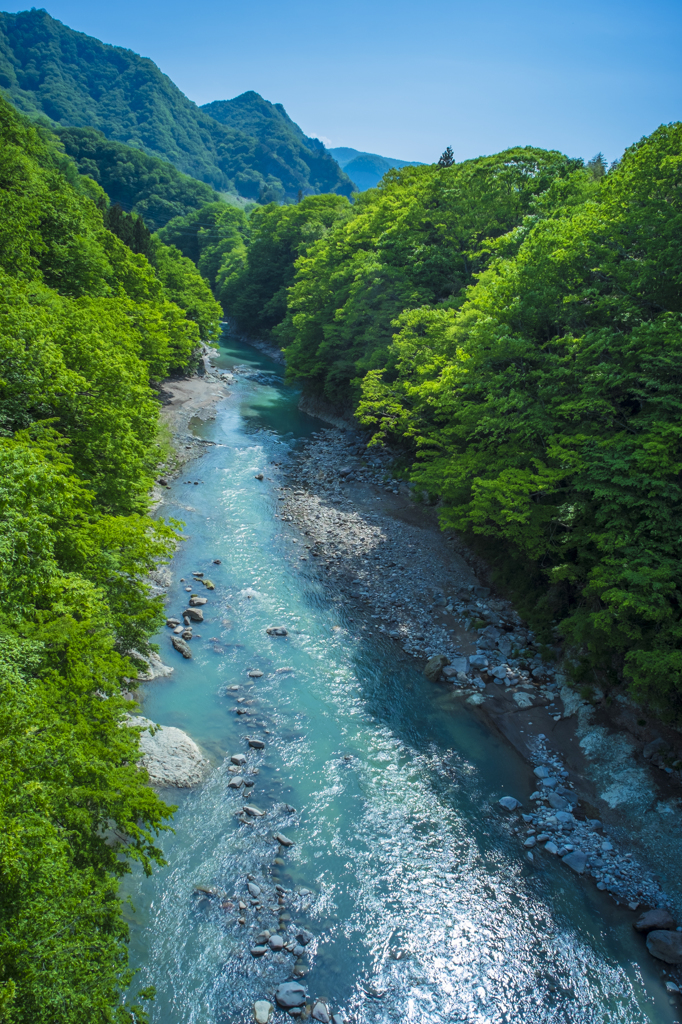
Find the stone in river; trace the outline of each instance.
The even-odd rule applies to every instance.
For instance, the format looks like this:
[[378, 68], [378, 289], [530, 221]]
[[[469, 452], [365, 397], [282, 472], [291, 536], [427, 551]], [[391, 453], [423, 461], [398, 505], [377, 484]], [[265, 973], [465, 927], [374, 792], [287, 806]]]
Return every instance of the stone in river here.
[[345, 1020], [341, 1014], [333, 1014], [331, 1020], [331, 1024], [345, 1024]]
[[285, 847], [289, 847], [294, 845], [294, 841], [285, 836], [281, 833], [277, 833], [273, 836], [275, 840]]
[[303, 1006], [306, 1000], [306, 991], [304, 987], [296, 982], [286, 982], [279, 985], [274, 993], [275, 999], [279, 1006], [285, 1009]]
[[533, 707], [533, 702], [531, 697], [525, 693], [520, 691], [513, 694], [513, 699], [520, 709], [525, 709]]
[[282, 937], [278, 935], [273, 935], [269, 937], [268, 943], [271, 949], [276, 952], [282, 950], [284, 945], [284, 941]]
[[266, 630], [267, 634], [271, 636], [278, 636], [285, 637], [289, 634], [286, 628], [282, 626], [269, 626]]
[[297, 957], [301, 957], [305, 953], [305, 949], [301, 944], [296, 944], [292, 951], [293, 955]]
[[249, 892], [252, 897], [258, 897], [261, 893], [261, 888], [253, 882], [248, 882], [247, 887]]
[[524, 843], [524, 847], [529, 848], [533, 848], [536, 844], [537, 840], [535, 836], [531, 836], [526, 839]]
[[324, 1024], [330, 1024], [331, 1019], [326, 1005], [322, 1000], [318, 1000], [313, 1007], [312, 1014], [312, 1018]]
[[180, 788], [189, 788], [200, 783], [210, 769], [210, 762], [203, 755], [196, 743], [183, 731], [174, 727], [160, 727], [147, 718], [132, 716], [127, 716], [125, 721], [127, 725], [142, 728], [139, 743], [140, 752], [142, 756], [139, 764], [147, 770], [150, 783], [155, 786], [170, 786]]
[[249, 739], [248, 742], [250, 747], [254, 749], [261, 749], [261, 750], [265, 748], [265, 744], [262, 740], [256, 739]]
[[237, 789], [241, 788], [244, 784], [244, 779], [240, 776], [233, 776], [228, 783], [228, 787]]
[[202, 622], [204, 617], [203, 618], [203, 613], [199, 608], [195, 608], [191, 607], [186, 609], [182, 612], [183, 617], [186, 617], [193, 621], [198, 622]]
[[259, 1000], [253, 1003], [254, 1018], [257, 1024], [269, 1024], [273, 1009], [272, 1004], [266, 1000]]
[[563, 856], [562, 861], [574, 870], [577, 874], [583, 874], [585, 870], [588, 858], [587, 854], [586, 854], [581, 851], [573, 851]]
[[252, 805], [243, 805], [243, 811], [249, 815], [253, 817], [260, 817], [264, 816], [266, 812], [259, 809]]
[[499, 805], [508, 810], [512, 811], [521, 806], [520, 801], [510, 796], [505, 796], [499, 800]]
[[246, 756], [243, 754], [236, 754], [232, 755], [230, 759], [233, 764], [241, 766], [241, 765], [245, 764], [246, 760]]
[[305, 929], [299, 929], [296, 933], [295, 937], [302, 946], [305, 946], [311, 942], [314, 938], [313, 933]]
[[250, 678], [259, 678], [263, 676], [263, 672], [260, 670], [252, 670], [247, 673]]
[[259, 473], [255, 475], [255, 479], [261, 481], [264, 479], [264, 475], [263, 473]]
[[261, 945], [263, 946], [255, 946], [250, 949], [251, 955], [254, 957], [260, 957], [268, 952], [268, 946]]
[[449, 664], [449, 659], [444, 654], [440, 654], [433, 657], [428, 661], [423, 671], [423, 673], [429, 681], [436, 682], [440, 677], [445, 666]]
[[209, 599], [205, 598], [196, 596], [191, 596], [189, 600], [189, 605], [192, 607], [205, 605]]
[[675, 930], [675, 921], [667, 909], [653, 909], [642, 914], [632, 926], [639, 932], [649, 932], [655, 930]]
[[180, 636], [174, 635], [171, 639], [173, 647], [187, 659], [191, 659], [192, 657], [191, 651], [186, 641]]
[[654, 930], [649, 932], [646, 942], [648, 951], [655, 957], [669, 964], [682, 964], [682, 933], [668, 930]]
[[545, 845], [545, 850], [550, 853], [556, 855], [558, 852], [558, 847], [554, 842], [550, 840]]

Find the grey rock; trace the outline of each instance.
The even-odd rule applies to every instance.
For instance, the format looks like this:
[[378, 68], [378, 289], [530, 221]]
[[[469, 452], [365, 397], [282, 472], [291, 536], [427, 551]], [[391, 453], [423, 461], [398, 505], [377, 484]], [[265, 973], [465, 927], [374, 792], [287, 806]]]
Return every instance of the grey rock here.
[[537, 778], [542, 779], [547, 778], [551, 776], [551, 772], [547, 767], [543, 766], [539, 766], [534, 769], [534, 773]]
[[568, 803], [565, 798], [560, 795], [550, 791], [549, 796], [549, 803], [552, 808], [556, 810], [564, 811], [568, 808]]
[[244, 765], [246, 761], [246, 756], [243, 754], [236, 754], [231, 756], [230, 761], [234, 764], [240, 766]]
[[229, 780], [228, 785], [229, 788], [240, 789], [244, 784], [244, 779], [240, 776], [234, 776]]
[[[202, 781], [210, 769], [210, 762], [205, 758], [197, 744], [183, 731], [174, 727], [161, 727], [144, 717], [126, 716], [125, 724], [129, 726], [142, 727], [144, 731], [140, 735], [139, 747], [142, 755], [139, 765], [147, 770], [151, 785], [162, 787], [191, 788]], [[150, 729], [154, 730], [153, 736]]]
[[268, 946], [262, 945], [258, 946], [255, 946], [250, 949], [251, 955], [254, 957], [260, 957], [268, 952]]
[[331, 1019], [326, 1005], [323, 1001], [319, 1000], [313, 1005], [312, 1018], [324, 1024], [330, 1024]]
[[332, 1024], [347, 1024], [341, 1014], [333, 1014], [331, 1020]]
[[658, 737], [643, 747], [642, 755], [646, 760], [651, 759], [654, 754], [663, 750], [668, 750], [668, 744], [660, 737]]
[[191, 596], [189, 602], [190, 607], [202, 606], [206, 604], [208, 599], [204, 597], [197, 597]]
[[513, 701], [517, 704], [520, 709], [525, 709], [533, 707], [533, 702], [531, 697], [527, 694], [518, 690], [517, 692], [513, 694]]
[[174, 617], [166, 619], [166, 624], [170, 627], [176, 627], [181, 624], [181, 620]]
[[488, 667], [489, 663], [488, 658], [484, 655], [475, 654], [469, 657], [469, 663], [472, 668], [479, 669], [484, 669]]
[[562, 861], [574, 871], [579, 874], [583, 874], [587, 865], [588, 855], [580, 851], [573, 851], [563, 856]]
[[259, 809], [252, 805], [243, 805], [243, 811], [249, 815], [253, 817], [263, 817], [266, 812]]
[[649, 931], [646, 942], [648, 951], [656, 958], [670, 964], [682, 964], [682, 932], [663, 930]]
[[550, 789], [554, 789], [557, 787], [558, 781], [556, 777], [550, 777], [541, 779], [541, 784], [543, 788]]
[[526, 839], [524, 843], [524, 847], [531, 848], [535, 846], [537, 842], [536, 836], [531, 836]]
[[510, 811], [514, 811], [517, 808], [521, 806], [520, 801], [510, 796], [505, 796], [498, 801], [500, 806]]
[[272, 1004], [266, 1000], [259, 1000], [253, 1003], [254, 1018], [257, 1024], [269, 1024], [273, 1009]]
[[247, 886], [249, 893], [252, 897], [259, 897], [261, 893], [261, 888], [256, 884], [252, 882], [248, 882]]
[[286, 982], [279, 985], [275, 991], [274, 996], [276, 1001], [281, 1008], [288, 1009], [303, 1006], [306, 1000], [306, 990], [302, 985], [296, 982]]
[[292, 950], [293, 955], [297, 957], [301, 957], [305, 952], [305, 948], [301, 945], [297, 943]]
[[261, 750], [265, 748], [265, 743], [258, 739], [249, 739], [248, 742], [250, 747], [254, 749], [261, 749]]
[[285, 637], [289, 634], [286, 628], [282, 626], [270, 626], [266, 628], [267, 635]]
[[566, 811], [558, 808], [555, 815], [557, 822], [566, 825], [571, 825], [575, 823], [575, 819], [572, 813]]
[[180, 636], [174, 635], [171, 639], [173, 647], [187, 659], [191, 659], [192, 657], [191, 651], [186, 641]]
[[[147, 666], [146, 670], [139, 671], [137, 677], [137, 681], [151, 681], [158, 678], [164, 678], [170, 676], [174, 670], [172, 667], [165, 665], [157, 653], [152, 652], [144, 658], [136, 652], [132, 650], [131, 655], [145, 662]], [[176, 624], [178, 620], [174, 620]]]
[[203, 612], [198, 608], [191, 607], [186, 609], [182, 613], [183, 617], [190, 619], [191, 621], [200, 622], [204, 621]]
[[675, 922], [671, 914], [665, 909], [653, 909], [642, 914], [633, 925], [636, 931], [646, 933], [655, 930], [675, 930]]
[[314, 938], [313, 933], [305, 929], [299, 929], [296, 933], [295, 937], [302, 946], [308, 945]]
[[274, 838], [281, 845], [287, 847], [293, 846], [294, 842], [287, 837], [280, 833], [275, 833]]
[[449, 664], [449, 660], [445, 655], [441, 654], [433, 657], [429, 660], [424, 668], [423, 673], [429, 681], [434, 682], [438, 681], [444, 668]]
[[554, 855], [558, 854], [558, 847], [554, 842], [550, 840], [545, 845], [544, 849], [548, 852]]
[[278, 935], [273, 935], [269, 937], [268, 943], [271, 949], [276, 952], [282, 950], [284, 945], [284, 941], [282, 937]]

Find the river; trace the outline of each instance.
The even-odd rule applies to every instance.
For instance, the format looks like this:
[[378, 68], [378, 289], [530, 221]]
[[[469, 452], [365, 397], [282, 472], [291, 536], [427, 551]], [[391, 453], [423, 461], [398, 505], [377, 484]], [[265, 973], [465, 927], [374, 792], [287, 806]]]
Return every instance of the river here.
[[[168, 615], [184, 608], [186, 579], [199, 570], [215, 582], [188, 662], [171, 650], [168, 632], [156, 638], [174, 676], [145, 685], [144, 714], [155, 721], [185, 729], [204, 749], [216, 767], [199, 789], [164, 794], [178, 804], [173, 831], [160, 840], [169, 864], [148, 879], [136, 871], [125, 883], [136, 909], [130, 913], [132, 964], [140, 969], [137, 982], [156, 985], [152, 1024], [236, 1024], [253, 1020], [253, 1001], [271, 997], [277, 984], [290, 978], [296, 959], [285, 952], [253, 958], [249, 950], [261, 929], [302, 925], [315, 936], [298, 963], [308, 992], [356, 1022], [435, 1024], [617, 1024], [672, 1024], [678, 1017], [660, 983], [660, 968], [606, 896], [556, 862], [527, 862], [496, 803], [506, 792], [528, 799], [530, 770], [523, 760], [461, 705], [457, 715], [443, 712], [434, 688], [392, 640], [358, 629], [359, 613], [314, 574], [314, 561], [302, 561], [294, 527], [277, 519], [278, 480], [269, 480], [271, 463], [282, 463], [321, 424], [298, 411], [295, 390], [240, 378], [212, 421], [191, 423], [196, 435], [215, 442], [174, 481], [162, 513], [185, 521], [185, 538], [173, 560]], [[281, 368], [253, 349], [226, 340], [216, 361], [224, 369], [239, 364], [280, 374]], [[256, 783], [248, 794], [228, 788], [230, 754], [246, 753], [245, 778]], [[263, 911], [253, 909], [246, 888], [247, 874], [263, 889]], [[226, 893], [232, 907], [194, 894], [196, 884]], [[244, 825], [236, 815], [246, 801], [268, 813]], [[271, 837], [280, 830], [296, 843], [284, 852]], [[283, 624], [290, 635], [273, 639], [265, 633], [270, 624]], [[238, 899], [247, 902], [246, 925], [238, 924]], [[250, 751], [246, 737], [263, 739], [264, 751]], [[280, 907], [274, 885], [288, 890]]]

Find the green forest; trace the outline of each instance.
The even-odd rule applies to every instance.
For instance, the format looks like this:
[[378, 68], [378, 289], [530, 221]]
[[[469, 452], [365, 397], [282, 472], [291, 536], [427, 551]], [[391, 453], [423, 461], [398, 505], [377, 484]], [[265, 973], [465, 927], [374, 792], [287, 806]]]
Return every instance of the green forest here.
[[438, 505], [442, 527], [460, 532], [492, 562], [498, 584], [507, 590], [547, 643], [561, 639], [573, 654], [575, 679], [584, 684], [627, 684], [632, 695], [671, 719], [682, 721], [682, 626], [679, 521], [682, 385], [682, 125], [665, 126], [634, 146], [609, 171], [600, 155], [588, 163], [528, 146], [457, 164], [446, 154], [439, 164], [390, 170], [378, 187], [355, 197], [313, 196], [289, 207], [271, 204], [246, 215], [214, 205], [170, 221], [158, 235], [196, 263], [239, 332], [278, 344], [285, 352], [288, 378], [343, 413], [355, 413], [377, 442], [398, 446], [416, 494]]
[[[280, 104], [271, 104], [252, 90], [232, 100], [198, 107], [149, 59], [71, 29], [42, 10], [33, 9], [15, 14], [0, 12], [0, 90], [21, 112], [51, 127], [95, 129], [109, 139], [167, 163], [218, 191], [231, 193], [256, 202], [295, 201], [297, 195], [333, 192], [350, 196], [355, 186], [318, 139], [308, 138], [288, 116]], [[159, 225], [168, 208], [153, 202], [138, 211]], [[130, 169], [114, 167], [109, 184], [125, 189]], [[189, 199], [188, 186], [174, 180], [170, 203]], [[94, 136], [70, 135], [68, 145], [96, 147]], [[150, 178], [169, 173], [153, 164], [144, 164], [131, 157]], [[109, 148], [102, 154], [107, 167], [121, 162], [119, 150]], [[85, 152], [82, 159], [91, 160], [94, 156]]]
[[[142, 58], [69, 31], [41, 10], [4, 18], [0, 84], [15, 105], [0, 98], [0, 312], [3, 355], [0, 382], [0, 558], [4, 567], [0, 763], [0, 1019], [8, 1024], [142, 1024], [151, 991], [137, 991], [128, 963], [119, 881], [135, 861], [146, 871], [163, 862], [156, 840], [173, 815], [137, 767], [137, 731], [121, 726], [132, 707], [123, 692], [163, 620], [162, 603], [149, 595], [148, 572], [173, 554], [181, 524], [150, 518], [150, 487], [165, 450], [158, 423], [158, 387], [166, 377], [194, 372], [202, 343], [217, 340], [225, 317], [241, 335], [265, 340], [285, 351], [288, 380], [363, 426], [371, 444], [391, 444], [416, 499], [437, 507], [440, 523], [486, 557], [496, 581], [547, 645], [563, 642], [576, 685], [620, 688], [670, 722], [682, 723], [682, 340], [682, 123], [662, 126], [610, 166], [528, 146], [457, 163], [448, 150], [437, 164], [390, 168], [377, 187], [358, 194], [331, 158], [276, 106], [254, 93], [197, 109], [147, 60], [143, 118], [113, 123], [130, 99], [97, 98], [82, 54], [91, 54], [94, 75], [116, 66], [125, 92]], [[30, 54], [47, 48], [57, 61], [48, 75], [28, 68]], [[248, 205], [225, 202], [224, 190], [258, 200]], [[54, 69], [69, 66], [70, 86]]]
[[155, 837], [167, 824], [172, 810], [145, 784], [145, 773], [137, 768], [137, 730], [120, 726], [131, 705], [123, 696], [123, 679], [136, 673], [135, 656], [149, 652], [149, 639], [163, 622], [161, 601], [150, 598], [147, 573], [172, 553], [177, 538], [173, 525], [148, 518], [150, 484], [162, 453], [155, 382], [193, 367], [200, 340], [217, 336], [220, 309], [191, 261], [157, 239], [149, 240], [150, 258], [135, 252], [106, 227], [107, 199], [101, 188], [63, 156], [56, 140], [38, 131], [0, 100], [0, 246], [2, 375], [0, 379], [0, 515], [2, 522], [0, 553], [4, 576], [0, 700], [0, 1018], [13, 1024], [145, 1020], [139, 1003], [119, 1004], [131, 978], [117, 881], [135, 860], [147, 871], [162, 860]]

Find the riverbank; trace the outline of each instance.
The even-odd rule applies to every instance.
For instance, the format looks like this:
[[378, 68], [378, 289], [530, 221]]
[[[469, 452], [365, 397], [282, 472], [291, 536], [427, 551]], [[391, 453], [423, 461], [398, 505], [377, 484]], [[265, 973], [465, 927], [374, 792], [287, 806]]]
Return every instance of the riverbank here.
[[[433, 699], [455, 716], [461, 701], [518, 749], [529, 763], [528, 792], [510, 793], [524, 805], [508, 817], [508, 829], [518, 838], [520, 858], [586, 853], [596, 885], [611, 892], [621, 905], [640, 903], [639, 908], [626, 910], [634, 920], [643, 907], [664, 903], [677, 910], [677, 892], [667, 892], [667, 875], [678, 853], [675, 830], [680, 819], [674, 805], [665, 813], [633, 801], [632, 792], [661, 804], [654, 779], [650, 785], [646, 772], [634, 787], [632, 766], [623, 752], [607, 787], [603, 779], [608, 766], [599, 757], [599, 729], [608, 730], [601, 745], [614, 748], [607, 726], [589, 721], [591, 711], [533, 651], [533, 639], [509, 604], [493, 597], [451, 540], [438, 529], [434, 510], [415, 504], [406, 486], [390, 476], [391, 453], [366, 449], [364, 437], [351, 430], [321, 430], [296, 450], [289, 461], [260, 467], [266, 479], [280, 487], [277, 518], [297, 529], [298, 561], [343, 594], [360, 633], [375, 632], [399, 644], [405, 658], [425, 660], [441, 653], [467, 680], [434, 681]], [[192, 418], [208, 420], [232, 389], [209, 367], [207, 375], [182, 384], [162, 414], [176, 441], [180, 465], [202, 450], [202, 443], [187, 436]], [[553, 789], [532, 773], [534, 767], [547, 767], [549, 779], [560, 777]], [[513, 669], [497, 684], [491, 672], [504, 664]], [[642, 865], [649, 863], [662, 875], [662, 887]], [[488, 663], [475, 670], [465, 659], [478, 656]], [[620, 786], [629, 806], [619, 799], [614, 786]], [[568, 809], [553, 807], [558, 797]], [[599, 818], [608, 833], [593, 824]], [[602, 796], [611, 790], [611, 803]]]

